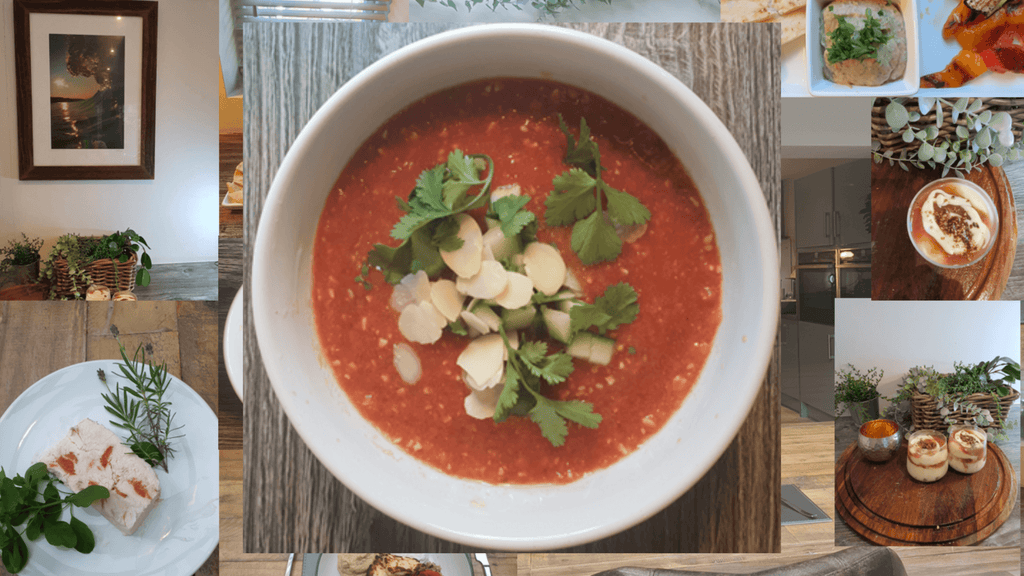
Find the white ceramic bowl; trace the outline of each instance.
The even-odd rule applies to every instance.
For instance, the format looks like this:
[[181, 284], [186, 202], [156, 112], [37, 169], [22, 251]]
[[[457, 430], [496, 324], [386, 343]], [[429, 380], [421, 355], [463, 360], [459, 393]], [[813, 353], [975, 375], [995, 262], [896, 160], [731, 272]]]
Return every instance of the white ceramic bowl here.
[[907, 64], [903, 77], [880, 86], [850, 86], [834, 83], [824, 77], [824, 56], [821, 40], [822, 10], [834, 0], [809, 0], [806, 5], [806, 26], [805, 45], [809, 91], [812, 96], [859, 97], [896, 96], [906, 96], [914, 94], [919, 90], [920, 80], [919, 36], [918, 31], [917, 0], [894, 0], [904, 18], [907, 46]]
[[[475, 547], [527, 551], [575, 545], [617, 533], [655, 514], [695, 484], [723, 453], [745, 418], [761, 384], [778, 323], [778, 252], [764, 196], [742, 151], [712, 111], [675, 77], [632, 51], [593, 36], [556, 27], [508, 24], [464, 28], [430, 37], [388, 55], [350, 80], [316, 113], [293, 144], [278, 172], [264, 207], [255, 244], [251, 286], [254, 321], [263, 361], [276, 393], [293, 426], [322, 463], [351, 490], [384, 513], [419, 530]], [[681, 408], [659, 433], [618, 463], [566, 486], [499, 486], [451, 478], [399, 451], [356, 412], [321, 356], [311, 308], [311, 252], [317, 223], [326, 198], [342, 168], [360, 144], [393, 114], [427, 94], [469, 81], [495, 76], [544, 77], [587, 88], [626, 109], [654, 128], [678, 155], [701, 192], [717, 233], [723, 271], [723, 318], [704, 372]]]

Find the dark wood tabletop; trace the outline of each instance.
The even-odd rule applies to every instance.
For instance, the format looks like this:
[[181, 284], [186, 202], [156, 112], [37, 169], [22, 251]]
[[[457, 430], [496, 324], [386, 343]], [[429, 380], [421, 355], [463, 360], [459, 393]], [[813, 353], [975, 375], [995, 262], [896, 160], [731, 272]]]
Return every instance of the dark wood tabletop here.
[[[293, 430], [272, 391], [260, 359], [250, 313], [245, 314], [246, 359], [245, 449], [243, 541], [246, 552], [367, 552], [387, 550], [427, 552], [465, 551], [465, 547], [420, 533], [385, 516], [355, 496], [324, 469]], [[245, 91], [245, 155], [246, 161], [245, 270], [249, 270], [259, 215], [271, 182], [289, 146], [318, 107], [349, 78], [383, 55], [421, 38], [456, 26], [439, 24], [335, 24], [322, 26], [246, 23], [244, 74], [249, 79]], [[778, 228], [780, 201], [780, 32], [777, 26], [689, 24], [575, 24], [566, 26], [617, 42], [656, 62], [687, 85], [710, 106], [736, 138], [757, 175]], [[606, 539], [567, 551], [578, 552], [772, 552], [780, 550], [780, 455], [778, 354], [739, 434], [713, 468], [684, 496], [644, 523]], [[246, 311], [252, 306], [246, 289]]]
[[219, 238], [219, 253], [218, 270], [219, 282], [217, 307], [219, 340], [218, 347], [219, 449], [224, 450], [242, 450], [242, 425], [243, 409], [242, 404], [228, 378], [224, 360], [223, 339], [227, 314], [237, 292], [242, 287], [242, 261], [243, 243], [241, 238], [223, 238]]
[[[1008, 420], [1008, 437], [995, 442], [1006, 457], [1016, 476], [1017, 485], [1020, 485], [1021, 472], [1020, 468], [1021, 456], [1020, 422], [1021, 414], [1020, 404], [1014, 404], [1010, 410]], [[1020, 546], [1020, 499], [1015, 492], [1016, 503], [1007, 520], [993, 533], [977, 545], [981, 546], [999, 547], [1008, 546]], [[858, 427], [849, 415], [837, 419], [835, 427], [835, 456], [837, 462], [848, 447], [857, 441]], [[852, 529], [840, 516], [836, 514], [834, 534], [836, 546], [864, 545], [871, 543]]]
[[[44, 376], [71, 365], [91, 360], [120, 359], [118, 347], [108, 327], [112, 324], [118, 326], [122, 342], [128, 347], [143, 344], [153, 344], [152, 361], [166, 362], [169, 372], [188, 384], [217, 413], [217, 387], [215, 363], [217, 335], [214, 322], [215, 309], [213, 302], [0, 302], [0, 414], [25, 390]], [[219, 574], [219, 554], [216, 550], [195, 576], [213, 576]], [[8, 573], [0, 566], [0, 575]]]

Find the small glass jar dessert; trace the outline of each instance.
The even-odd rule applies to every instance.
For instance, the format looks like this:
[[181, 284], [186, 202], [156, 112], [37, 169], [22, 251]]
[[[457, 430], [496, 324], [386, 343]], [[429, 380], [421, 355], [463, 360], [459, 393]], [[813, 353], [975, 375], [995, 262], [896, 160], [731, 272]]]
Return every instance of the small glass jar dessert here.
[[94, 284], [89, 286], [86, 291], [85, 301], [109, 301], [111, 298], [111, 290], [107, 287], [103, 285], [98, 285]]
[[941, 433], [929, 430], [920, 430], [911, 434], [908, 439], [907, 468], [911, 477], [921, 482], [935, 482], [942, 478], [949, 469], [947, 443], [945, 436]]
[[987, 448], [987, 435], [985, 431], [974, 425], [958, 425], [952, 427], [948, 442], [949, 460], [949, 466], [962, 474], [973, 474], [984, 468], [986, 462]]
[[987, 192], [975, 183], [960, 178], [945, 178], [930, 183], [921, 189], [914, 198], [909, 208], [907, 221], [910, 238], [916, 250], [928, 263], [941, 268], [959, 268], [975, 264], [987, 255], [994, 245], [999, 229], [999, 216], [994, 202]]

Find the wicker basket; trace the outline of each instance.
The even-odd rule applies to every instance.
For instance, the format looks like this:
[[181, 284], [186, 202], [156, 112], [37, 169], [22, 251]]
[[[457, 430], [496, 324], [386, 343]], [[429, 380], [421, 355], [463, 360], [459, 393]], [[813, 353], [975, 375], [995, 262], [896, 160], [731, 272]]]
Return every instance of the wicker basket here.
[[[902, 130], [894, 133], [887, 124], [885, 111], [890, 99], [879, 98], [873, 103], [871, 121], [872, 139], [881, 143], [880, 153], [891, 151], [896, 158], [902, 150], [912, 151], [920, 147], [921, 141], [915, 139], [909, 143], [903, 141]], [[979, 112], [990, 110], [994, 113], [1002, 111], [1010, 113], [1015, 141], [1021, 140], [1024, 130], [1024, 98], [986, 98]], [[938, 139], [949, 138], [955, 139], [956, 126], [967, 126], [967, 117], [962, 113], [955, 124], [950, 122], [952, 113], [947, 107], [943, 107], [944, 122], [939, 131]], [[936, 119], [935, 107], [917, 121], [909, 124], [917, 131], [935, 125]], [[915, 99], [908, 99], [902, 103], [911, 112], [920, 112]]]
[[[925, 429], [939, 431], [945, 433], [948, 427], [940, 413], [937, 407], [937, 400], [932, 395], [916, 393], [911, 400], [912, 423], [916, 429]], [[1010, 408], [1014, 401], [1021, 395], [1014, 389], [1009, 396], [997, 397], [991, 394], [977, 393], [966, 396], [966, 401], [982, 409], [988, 409], [992, 415], [993, 424], [982, 428], [987, 429], [1001, 429], [1007, 417]], [[962, 408], [949, 416], [958, 424], [966, 423], [968, 416]]]
[[[96, 260], [84, 268], [87, 279], [86, 285], [78, 284], [79, 297], [83, 297], [89, 284], [99, 284], [107, 286], [114, 292], [121, 290], [132, 291], [135, 286], [135, 270], [137, 258], [133, 253], [128, 260], [122, 263], [111, 259]], [[54, 274], [52, 288], [57, 298], [75, 298], [75, 288], [68, 269], [68, 261], [62, 258], [54, 261]]]

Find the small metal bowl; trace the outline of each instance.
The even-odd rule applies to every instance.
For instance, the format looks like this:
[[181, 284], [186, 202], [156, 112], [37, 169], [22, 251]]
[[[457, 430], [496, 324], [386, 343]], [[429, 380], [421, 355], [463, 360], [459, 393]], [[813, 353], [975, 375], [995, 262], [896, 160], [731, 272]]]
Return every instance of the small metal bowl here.
[[[880, 419], [864, 423], [860, 428], [858, 435], [858, 445], [864, 456], [868, 460], [876, 462], [884, 462], [889, 460], [896, 454], [901, 442], [901, 433], [899, 425], [895, 421], [884, 419]], [[864, 435], [864, 431], [873, 422], [887, 422], [895, 426], [896, 430], [893, 434], [880, 438], [872, 438]]]

